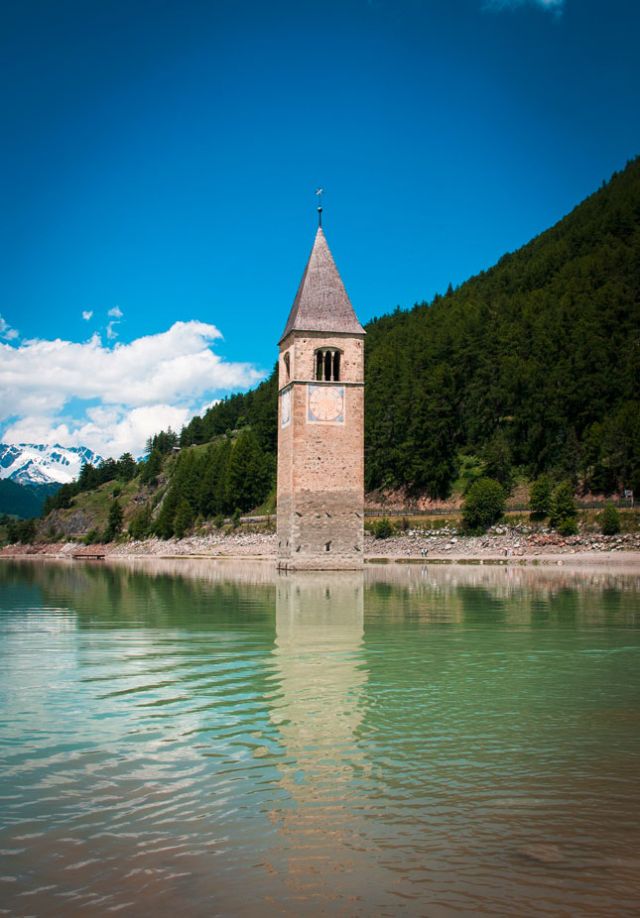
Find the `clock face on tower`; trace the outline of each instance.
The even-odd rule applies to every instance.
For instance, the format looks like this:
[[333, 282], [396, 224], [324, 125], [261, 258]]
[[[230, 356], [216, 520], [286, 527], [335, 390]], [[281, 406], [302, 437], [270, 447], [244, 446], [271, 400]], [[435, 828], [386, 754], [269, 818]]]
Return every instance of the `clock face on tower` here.
[[344, 397], [345, 393], [344, 386], [330, 386], [308, 385], [308, 421], [312, 423], [344, 423]]

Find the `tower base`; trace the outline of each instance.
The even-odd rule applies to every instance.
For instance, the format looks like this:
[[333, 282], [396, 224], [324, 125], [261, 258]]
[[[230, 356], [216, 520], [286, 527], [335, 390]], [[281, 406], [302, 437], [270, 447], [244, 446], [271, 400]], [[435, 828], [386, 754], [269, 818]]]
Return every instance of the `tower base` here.
[[319, 557], [317, 558], [307, 558], [293, 559], [289, 558], [277, 560], [277, 570], [282, 571], [355, 571], [363, 569], [364, 563], [363, 558], [338, 558], [340, 557], [328, 558]]

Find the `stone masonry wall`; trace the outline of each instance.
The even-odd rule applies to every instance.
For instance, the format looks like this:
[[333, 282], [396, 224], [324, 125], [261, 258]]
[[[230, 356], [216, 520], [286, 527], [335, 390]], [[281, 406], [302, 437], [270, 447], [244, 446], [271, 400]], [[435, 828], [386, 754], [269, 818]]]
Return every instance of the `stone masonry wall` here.
[[[312, 381], [315, 377], [315, 351], [319, 348], [336, 348], [342, 352], [341, 363], [341, 381], [350, 382], [364, 382], [364, 338], [337, 334], [333, 335], [308, 332], [310, 333], [293, 333], [282, 343], [279, 361], [279, 390], [290, 382], [296, 380]], [[285, 353], [289, 353], [290, 373], [287, 377], [284, 358]]]
[[[364, 437], [363, 342], [361, 337], [294, 333], [283, 344], [279, 361], [280, 389], [291, 385], [291, 421], [284, 429], [279, 425], [278, 482], [278, 554], [280, 566], [290, 568], [338, 569], [359, 567], [363, 563]], [[345, 395], [344, 423], [308, 423], [308, 382], [314, 382], [315, 352], [318, 347], [337, 347], [342, 352], [340, 381], [334, 385], [344, 386]], [[285, 352], [289, 352], [290, 372], [287, 376], [283, 357]]]

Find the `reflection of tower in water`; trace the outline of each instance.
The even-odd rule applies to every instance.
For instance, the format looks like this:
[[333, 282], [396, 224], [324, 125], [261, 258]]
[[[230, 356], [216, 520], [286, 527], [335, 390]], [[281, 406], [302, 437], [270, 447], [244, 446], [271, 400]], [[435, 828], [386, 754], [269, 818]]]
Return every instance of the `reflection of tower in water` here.
[[353, 807], [358, 782], [362, 780], [365, 765], [356, 737], [362, 718], [361, 694], [367, 678], [362, 655], [363, 625], [363, 575], [359, 573], [314, 574], [302, 573], [279, 576], [277, 584], [276, 641], [274, 652], [274, 678], [280, 686], [271, 706], [271, 718], [279, 733], [283, 756], [279, 764], [283, 794], [282, 806], [271, 814], [278, 831], [278, 842], [270, 867], [285, 874], [283, 879], [292, 896], [309, 900], [333, 901], [356, 894], [350, 874], [358, 857], [358, 819]]

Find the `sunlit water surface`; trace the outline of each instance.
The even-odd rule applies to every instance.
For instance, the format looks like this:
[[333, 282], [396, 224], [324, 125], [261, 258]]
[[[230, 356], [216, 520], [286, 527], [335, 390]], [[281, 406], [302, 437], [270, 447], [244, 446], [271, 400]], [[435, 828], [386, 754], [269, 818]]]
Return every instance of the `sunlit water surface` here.
[[0, 820], [0, 913], [14, 915], [270, 915], [626, 914], [640, 910], [640, 582], [637, 577], [503, 568], [379, 567], [360, 575], [276, 575], [269, 565], [183, 561], [119, 566], [3, 562], [0, 568]]

